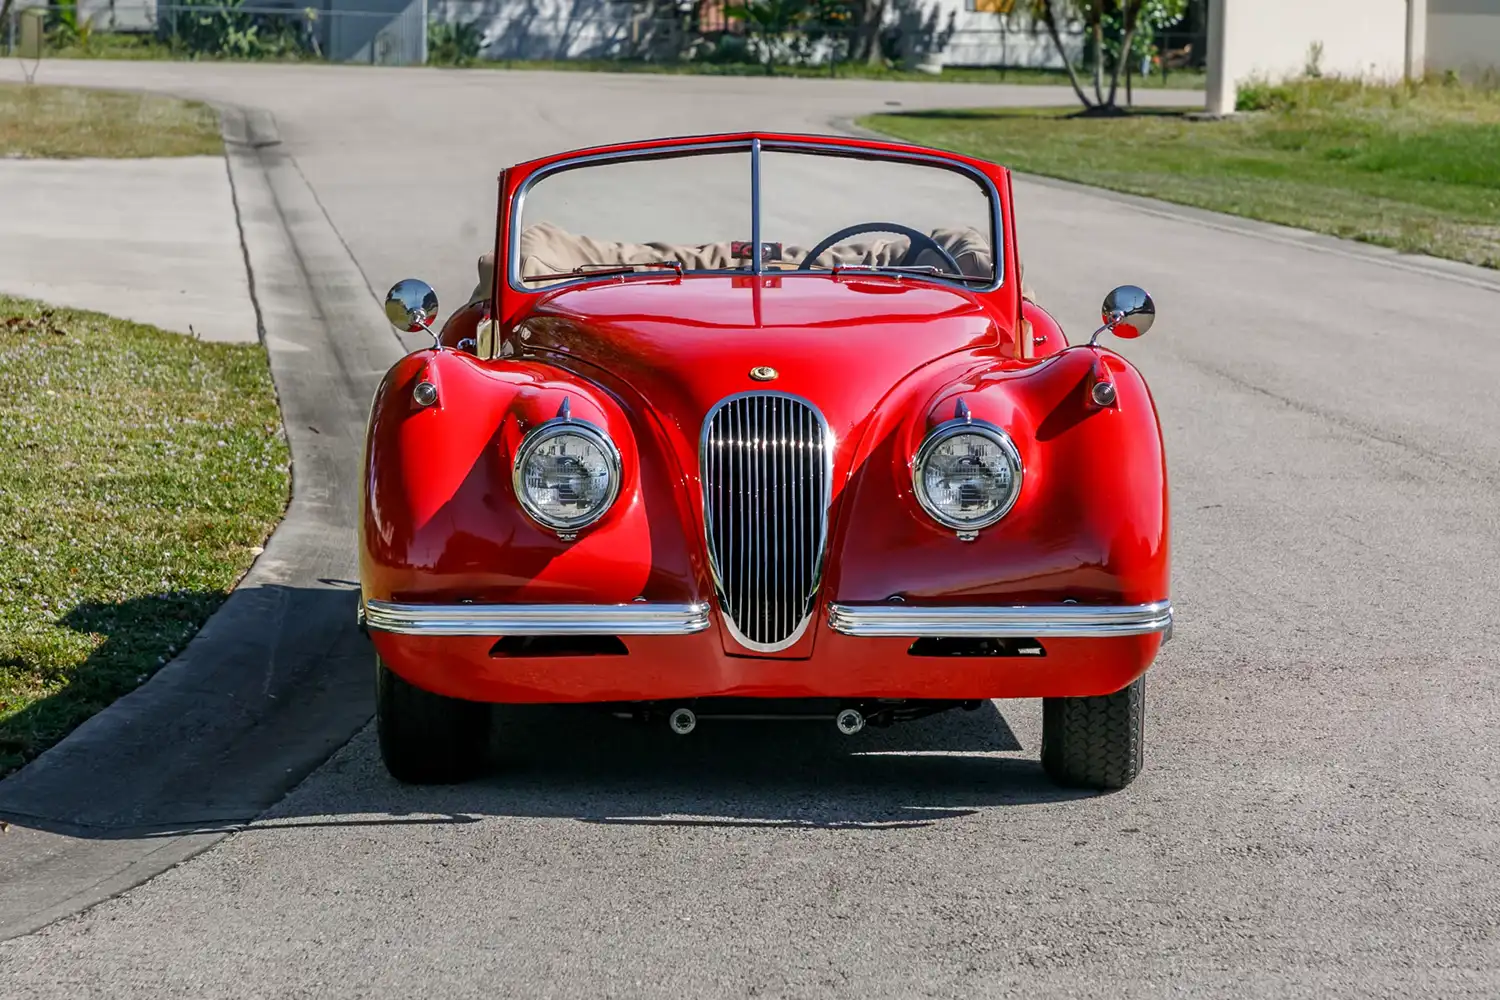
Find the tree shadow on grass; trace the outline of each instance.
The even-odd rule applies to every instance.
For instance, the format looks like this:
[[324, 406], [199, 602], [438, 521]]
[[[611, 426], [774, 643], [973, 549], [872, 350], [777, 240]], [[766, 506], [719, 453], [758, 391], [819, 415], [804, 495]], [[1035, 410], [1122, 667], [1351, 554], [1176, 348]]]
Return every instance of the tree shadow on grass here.
[[44, 662], [49, 658], [42, 650], [31, 656], [12, 656], [0, 662], [0, 669], [17, 676], [34, 675], [45, 684], [49, 674], [65, 673], [67, 684], [0, 722], [0, 778], [19, 768], [67, 736], [73, 729], [139, 686], [182, 649], [228, 597], [227, 591], [176, 591], [134, 598], [121, 602], [86, 602], [76, 605], [53, 624], [77, 633], [102, 635], [106, 638], [80, 663], [66, 668]]
[[[332, 754], [368, 721], [372, 705], [372, 650], [355, 625], [357, 594], [351, 587], [301, 587], [251, 582], [227, 595], [199, 592], [79, 605], [59, 623], [105, 636], [103, 641], [74, 672], [77, 683], [113, 694], [128, 689], [104, 710], [84, 720], [84, 708], [106, 708], [105, 699], [91, 705], [76, 691], [67, 706], [78, 726], [69, 736], [0, 783], [0, 816], [29, 826], [87, 837], [129, 837], [141, 830], [183, 830], [244, 822], [260, 813]], [[208, 619], [181, 651], [143, 683], [135, 683], [202, 618]], [[70, 695], [66, 690], [27, 709], [31, 720], [61, 710]]]

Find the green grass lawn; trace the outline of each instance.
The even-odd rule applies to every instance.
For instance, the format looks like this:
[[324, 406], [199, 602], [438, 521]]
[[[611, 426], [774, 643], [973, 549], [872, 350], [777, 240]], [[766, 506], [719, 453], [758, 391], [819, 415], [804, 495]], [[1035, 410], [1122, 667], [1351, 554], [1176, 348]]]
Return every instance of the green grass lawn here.
[[149, 34], [120, 33], [93, 31], [84, 39], [53, 36], [48, 39], [44, 58], [130, 60], [167, 60], [188, 59], [192, 57]]
[[283, 512], [289, 493], [288, 453], [264, 349], [258, 345], [208, 343], [125, 321], [0, 296], [0, 776], [37, 755], [100, 709], [141, 683], [185, 645], [241, 577]]
[[1142, 113], [1123, 118], [1074, 118], [1071, 109], [919, 112], [870, 116], [862, 124], [902, 139], [965, 152], [1031, 172], [1490, 267], [1500, 267], [1500, 91], [1433, 81], [1412, 86], [1372, 87], [1338, 80], [1317, 80], [1252, 90], [1248, 96], [1264, 110], [1222, 121], [1191, 120], [1177, 113]]
[[116, 158], [221, 154], [223, 148], [216, 114], [208, 105], [160, 96], [65, 87], [0, 83], [0, 155], [47, 158], [98, 157]]

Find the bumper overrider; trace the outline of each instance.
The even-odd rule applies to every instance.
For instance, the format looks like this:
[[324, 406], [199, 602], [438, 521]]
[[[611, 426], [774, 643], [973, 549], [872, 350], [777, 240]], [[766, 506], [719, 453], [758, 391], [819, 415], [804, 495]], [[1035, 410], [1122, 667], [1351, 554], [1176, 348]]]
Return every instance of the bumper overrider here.
[[[1137, 605], [1095, 606], [1071, 604], [1000, 607], [988, 607], [830, 604], [827, 621], [834, 633], [861, 638], [942, 637], [973, 638], [1103, 638], [1163, 633], [1169, 639], [1174, 619], [1170, 600]], [[681, 604], [639, 603], [619, 605], [528, 605], [416, 604], [371, 600], [361, 606], [361, 622], [369, 629], [403, 635], [444, 636], [691, 635], [710, 628], [709, 607], [706, 603]]]

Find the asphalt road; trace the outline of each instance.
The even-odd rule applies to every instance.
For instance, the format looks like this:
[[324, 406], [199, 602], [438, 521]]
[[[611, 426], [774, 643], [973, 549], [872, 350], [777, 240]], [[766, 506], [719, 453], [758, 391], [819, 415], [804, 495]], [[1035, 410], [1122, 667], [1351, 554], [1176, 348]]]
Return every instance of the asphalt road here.
[[[1147, 373], [1163, 417], [1172, 480], [1177, 631], [1148, 684], [1148, 772], [1126, 792], [1095, 798], [1054, 793], [1038, 770], [1039, 704], [1018, 702], [846, 740], [823, 730], [752, 724], [704, 726], [688, 741], [556, 708], [505, 712], [502, 771], [459, 789], [409, 790], [387, 779], [365, 732], [247, 831], [120, 897], [0, 948], [0, 996], [757, 996], [1492, 997], [1500, 993], [1500, 704], [1495, 663], [1500, 630], [1500, 407], [1495, 403], [1500, 277], [1027, 180], [1016, 191], [1028, 278], [1076, 336], [1109, 286], [1131, 280], [1155, 293], [1160, 319], [1146, 339], [1121, 347]], [[1057, 91], [848, 83], [264, 67], [44, 65], [54, 79], [153, 87], [271, 108], [286, 144], [374, 288], [409, 273], [429, 275], [450, 304], [468, 293], [473, 259], [493, 232], [493, 175], [504, 164], [552, 149], [626, 137], [758, 126], [812, 131], [894, 99], [905, 106], [1057, 100]]]

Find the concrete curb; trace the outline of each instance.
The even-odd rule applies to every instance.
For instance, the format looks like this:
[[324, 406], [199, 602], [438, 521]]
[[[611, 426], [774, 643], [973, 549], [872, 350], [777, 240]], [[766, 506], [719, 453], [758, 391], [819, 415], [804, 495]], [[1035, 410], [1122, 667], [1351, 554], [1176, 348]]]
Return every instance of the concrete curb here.
[[270, 115], [221, 107], [227, 164], [254, 298], [293, 458], [292, 500], [286, 515], [238, 588], [179, 656], [146, 683], [94, 717], [63, 741], [0, 785], [0, 815], [11, 822], [0, 873], [7, 890], [0, 904], [0, 939], [26, 934], [138, 884], [210, 846], [272, 805], [364, 725], [372, 712], [369, 647], [355, 626], [357, 591], [354, 534], [364, 426], [369, 400], [382, 374], [403, 353], [351, 257], [292, 160], [280, 146]]
[[[1092, 186], [1068, 180], [1016, 171], [1014, 175], [1018, 180], [1043, 185], [1121, 204], [1150, 215], [1309, 250], [1343, 256], [1429, 277], [1452, 281], [1500, 293], [1500, 272], [1448, 259], [1404, 252], [1300, 229]], [[873, 139], [901, 141], [897, 138], [860, 125], [852, 118], [841, 118], [830, 121], [830, 128], [844, 133]]]

